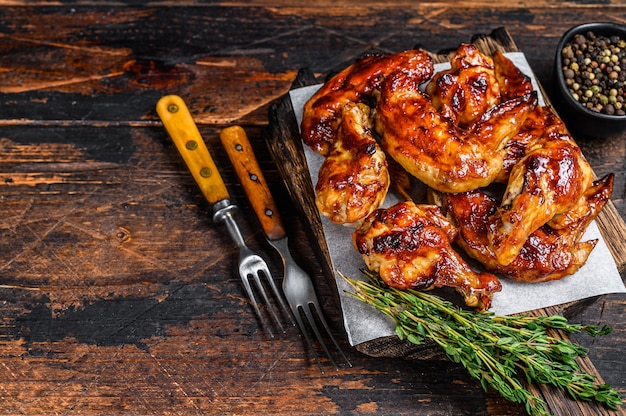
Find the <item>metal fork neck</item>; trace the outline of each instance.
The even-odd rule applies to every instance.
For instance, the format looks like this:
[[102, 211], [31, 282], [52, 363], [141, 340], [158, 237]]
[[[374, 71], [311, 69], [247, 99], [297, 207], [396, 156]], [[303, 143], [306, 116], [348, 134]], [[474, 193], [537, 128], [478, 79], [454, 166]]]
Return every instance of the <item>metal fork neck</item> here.
[[246, 244], [235, 220], [235, 216], [238, 211], [237, 206], [231, 203], [227, 198], [218, 202], [213, 207], [213, 221], [217, 223], [224, 223], [230, 236], [239, 248], [245, 248]]

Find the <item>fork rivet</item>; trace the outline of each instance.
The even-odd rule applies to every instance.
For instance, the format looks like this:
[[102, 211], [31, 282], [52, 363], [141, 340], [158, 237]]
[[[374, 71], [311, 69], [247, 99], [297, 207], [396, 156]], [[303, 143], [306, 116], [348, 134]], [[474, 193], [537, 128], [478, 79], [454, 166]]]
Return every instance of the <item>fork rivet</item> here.
[[185, 147], [189, 150], [193, 150], [197, 149], [198, 145], [198, 143], [194, 140], [188, 140], [185, 145]]
[[210, 177], [212, 173], [211, 169], [207, 167], [200, 169], [200, 175], [205, 178]]
[[268, 207], [265, 211], [265, 215], [269, 217], [272, 217], [273, 213], [274, 212], [270, 209]]

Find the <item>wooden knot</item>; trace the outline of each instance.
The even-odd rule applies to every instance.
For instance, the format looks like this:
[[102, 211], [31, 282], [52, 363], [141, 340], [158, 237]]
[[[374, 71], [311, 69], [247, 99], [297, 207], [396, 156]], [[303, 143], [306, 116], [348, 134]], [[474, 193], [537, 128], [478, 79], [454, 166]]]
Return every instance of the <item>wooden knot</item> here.
[[131, 232], [127, 228], [120, 226], [118, 226], [114, 236], [117, 242], [121, 243], [125, 243], [131, 240]]

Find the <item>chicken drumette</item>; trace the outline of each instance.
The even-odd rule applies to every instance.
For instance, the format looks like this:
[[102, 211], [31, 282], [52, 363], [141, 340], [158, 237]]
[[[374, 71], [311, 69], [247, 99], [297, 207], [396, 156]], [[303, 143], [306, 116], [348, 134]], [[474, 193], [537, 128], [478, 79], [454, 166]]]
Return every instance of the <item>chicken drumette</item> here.
[[529, 145], [523, 157], [513, 165], [501, 205], [488, 219], [487, 235], [492, 249], [496, 255], [497, 261], [502, 265], [507, 265], [515, 259], [528, 237], [536, 230], [556, 216], [567, 212], [577, 205], [591, 184], [593, 176], [591, 168], [578, 147], [569, 134], [563, 133], [558, 124], [546, 128], [542, 136]]
[[385, 154], [380, 148], [370, 129], [370, 109], [367, 105], [372, 103], [380, 85], [390, 73], [401, 71], [421, 83], [431, 78], [434, 68], [431, 58], [423, 51], [409, 50], [395, 54], [367, 56], [357, 61], [328, 80], [311, 98], [304, 106], [301, 128], [302, 139], [310, 148], [326, 157], [320, 169], [316, 186], [316, 203], [320, 212], [336, 223], [353, 223], [361, 220], [381, 204], [387, 193], [390, 181]]
[[316, 188], [316, 204], [320, 212], [336, 223], [353, 223], [364, 218], [381, 205], [386, 196], [390, 181], [385, 155], [372, 135], [369, 119], [370, 108], [363, 104], [347, 103], [343, 108], [336, 139], [332, 145], [329, 154], [320, 167]]
[[382, 280], [389, 285], [401, 289], [411, 288], [424, 290], [436, 287], [453, 287], [462, 294], [467, 305], [481, 310], [489, 308], [494, 294], [502, 289], [498, 279], [490, 273], [474, 271], [450, 246], [456, 237], [458, 231], [441, 213], [438, 207], [431, 205], [417, 205], [409, 201], [399, 203], [387, 209], [379, 209], [370, 214], [353, 234], [353, 244], [362, 256], [369, 269], [378, 272]]
[[450, 61], [451, 69], [436, 73], [426, 87], [426, 92], [431, 99], [433, 106], [440, 112], [442, 116], [450, 119], [456, 126], [467, 127], [478, 119], [493, 106], [500, 102], [500, 88], [497, 78], [493, 60], [479, 52], [477, 47], [472, 44], [462, 44], [457, 49], [454, 56]]

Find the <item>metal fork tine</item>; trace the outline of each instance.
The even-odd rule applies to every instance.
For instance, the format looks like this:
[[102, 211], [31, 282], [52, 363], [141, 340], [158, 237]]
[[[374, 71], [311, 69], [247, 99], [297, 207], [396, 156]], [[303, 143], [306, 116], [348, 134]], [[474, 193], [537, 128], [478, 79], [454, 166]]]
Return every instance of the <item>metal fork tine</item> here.
[[[254, 280], [261, 295], [262, 296], [266, 306], [269, 311], [275, 322], [283, 333], [286, 332], [274, 308], [270, 302], [269, 298], [262, 284], [258, 275], [258, 269], [253, 274]], [[270, 275], [266, 275], [270, 281], [272, 280]]]
[[242, 275], [241, 278], [242, 283], [254, 309], [257, 316], [260, 320], [262, 325], [267, 331], [270, 337], [274, 338], [274, 335], [271, 329], [260, 310], [255, 296], [247, 277]]
[[[310, 325], [319, 343], [322, 347], [333, 366], [338, 370], [339, 368], [329, 351], [325, 343], [317, 326], [316, 321], [311, 311], [310, 305], [314, 305], [316, 313], [321, 321], [323, 318], [320, 313], [320, 309], [313, 302], [309, 302], [309, 303], [302, 305], [303, 310], [308, 319]], [[321, 366], [318, 359], [318, 364], [322, 372]]]
[[[320, 321], [324, 327], [328, 335], [346, 363], [352, 368], [352, 365], [343, 351], [343, 350], [339, 345], [337, 341], [333, 335], [327, 322], [325, 319], [321, 309], [317, 301], [315, 300], [311, 302], [315, 308]], [[330, 358], [330, 356], [327, 349], [324, 343], [324, 347]], [[335, 362], [331, 359], [331, 360], [337, 369], [338, 367]]]
[[[260, 266], [259, 271], [263, 272], [273, 292], [275, 298], [278, 302], [285, 315], [287, 316], [291, 324], [295, 326], [296, 324], [290, 312], [290, 308], [286, 304], [281, 293], [276, 285], [274, 280], [266, 264], [264, 263], [262, 269]], [[280, 322], [278, 323], [283, 333], [286, 331]], [[277, 315], [274, 309], [272, 307], [272, 312], [277, 319]], [[269, 305], [271, 306], [266, 296], [265, 298]]]
[[[302, 308], [305, 315], [307, 314], [302, 305], [297, 306], [293, 309], [294, 315], [301, 333], [304, 337], [309, 348], [314, 357], [319, 368], [321, 373], [324, 373], [319, 357], [313, 345], [307, 329], [303, 321], [302, 322], [302, 317], [300, 312], [300, 308]], [[310, 323], [310, 317], [309, 320]]]

